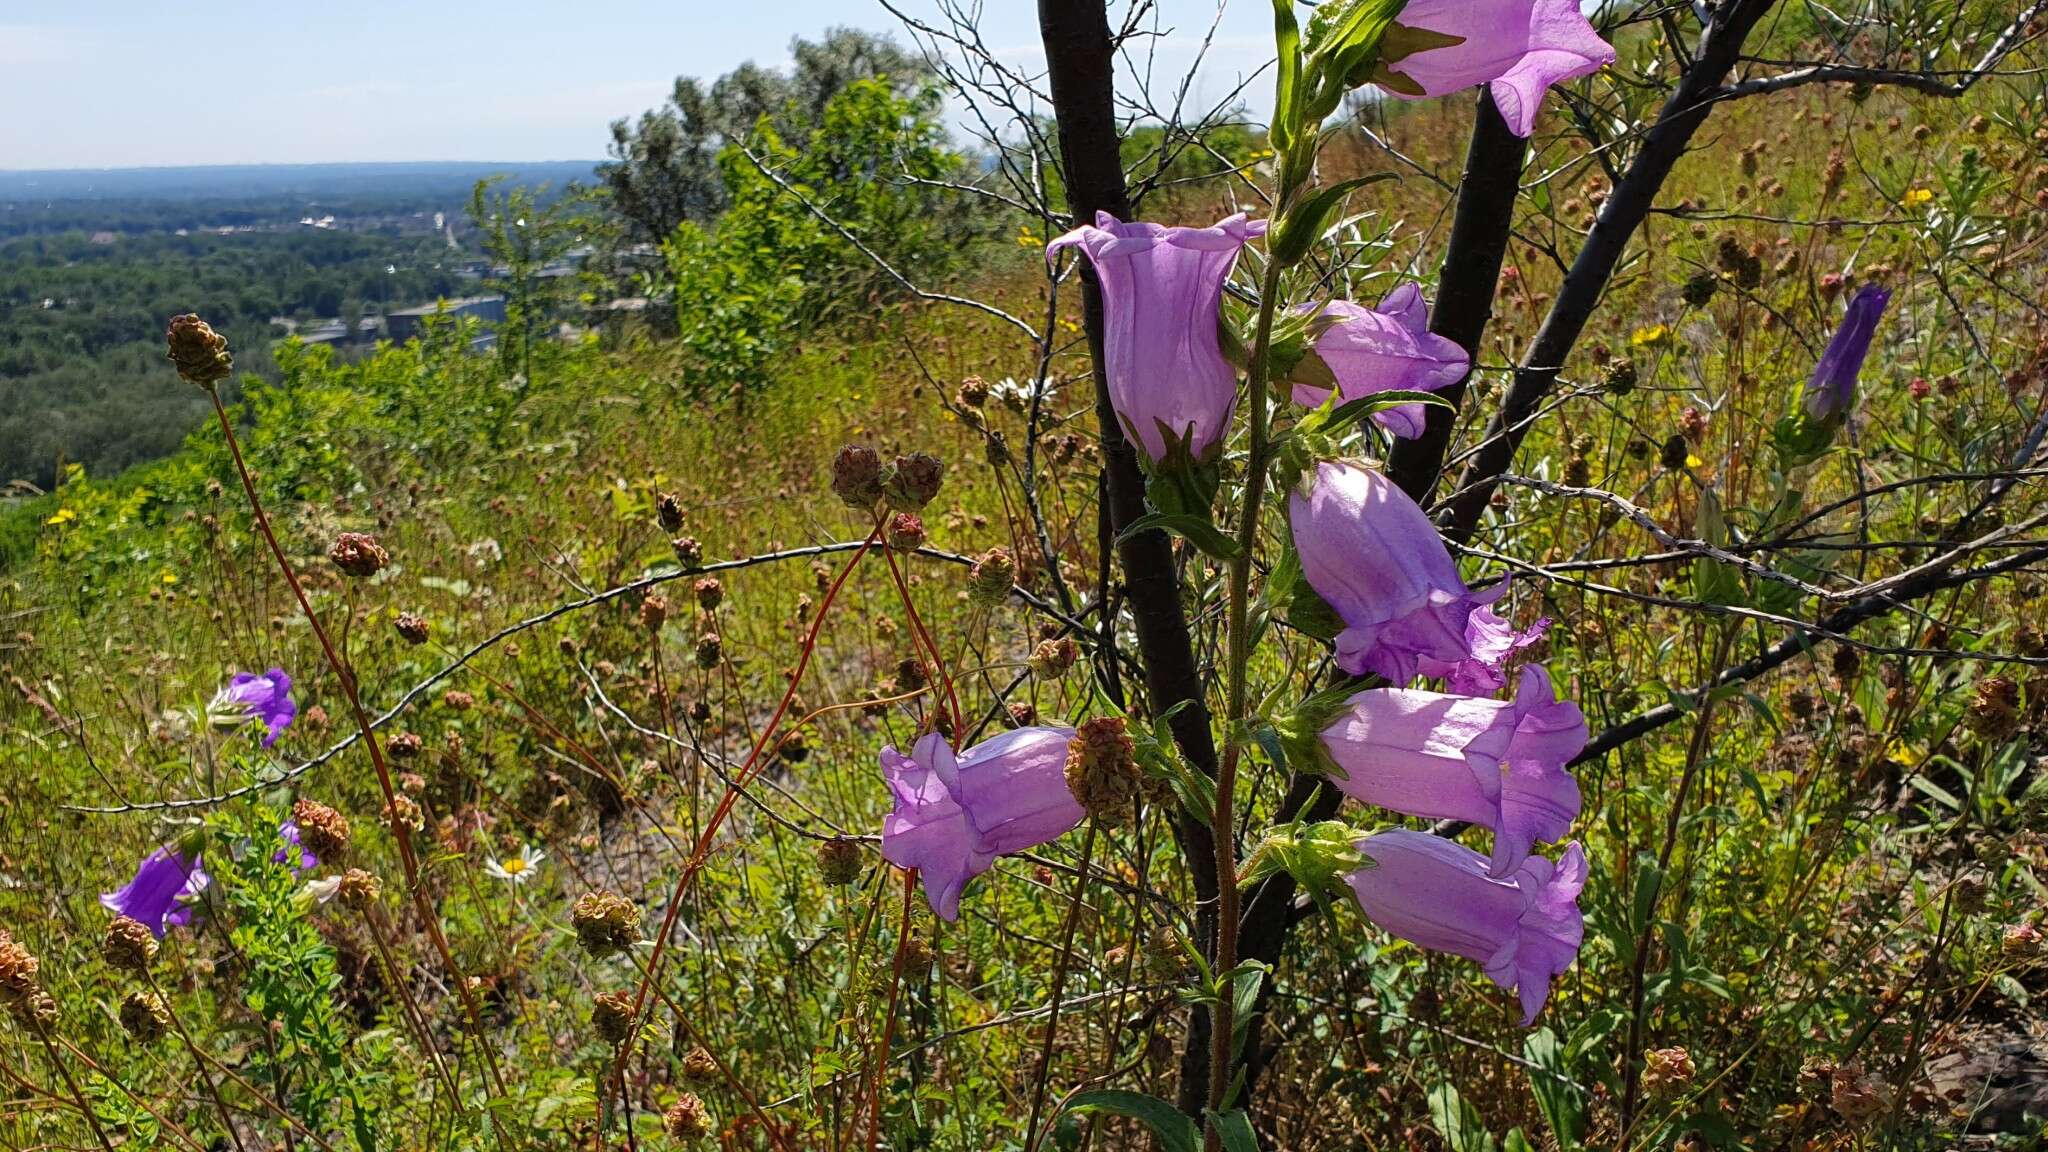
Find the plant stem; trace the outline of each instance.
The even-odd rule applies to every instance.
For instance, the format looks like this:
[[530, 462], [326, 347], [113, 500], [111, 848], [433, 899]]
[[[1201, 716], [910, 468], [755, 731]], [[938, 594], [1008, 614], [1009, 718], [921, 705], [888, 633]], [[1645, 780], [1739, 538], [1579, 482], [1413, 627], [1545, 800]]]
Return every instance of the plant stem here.
[[[216, 389], [207, 390], [260, 533], [310, 625], [346, 697], [389, 808], [396, 811], [396, 792], [392, 778], [361, 702], [352, 673], [342, 661], [275, 536], [241, 452], [229, 417]], [[391, 828], [407, 879], [407, 888], [444, 966], [461, 999], [489, 1077], [497, 1094], [504, 1096], [504, 1086], [494, 1058], [484, 1038], [481, 1016], [472, 989], [458, 968], [420, 879], [409, 830], [402, 821], [392, 820]]]
[[113, 1152], [113, 1147], [99, 1123], [97, 1116], [83, 1094], [69, 1067], [60, 1056], [50, 1036], [46, 1025], [30, 1005], [27, 1016], [43, 1045], [50, 1060], [71, 1093], [76, 1104], [100, 1146], [108, 1152]]
[[1039, 1058], [1025, 1144], [1026, 1152], [1036, 1152], [1042, 1135], [1038, 1127], [1042, 1111], [1059, 1020], [1060, 999], [1073, 951], [1073, 943], [1085, 896], [1089, 865], [1099, 824], [1090, 818], [1084, 833], [1080, 860], [1053, 974], [1049, 1012]]
[[[1214, 873], [1218, 904], [1213, 970], [1219, 977], [1236, 966], [1239, 918], [1233, 786], [1243, 751], [1242, 731], [1248, 718], [1249, 598], [1252, 561], [1265, 494], [1269, 449], [1267, 360], [1282, 268], [1277, 260], [1269, 260], [1262, 283], [1253, 347], [1247, 373], [1247, 399], [1250, 439], [1237, 537], [1238, 553], [1230, 563], [1227, 614], [1227, 727], [1218, 776], [1213, 817]], [[1213, 1112], [1223, 1111], [1232, 1077], [1233, 1000], [1226, 989], [1213, 1008], [1208, 1108]], [[1212, 1148], [1220, 1145], [1220, 1135], [1211, 1125], [1207, 1142]]]

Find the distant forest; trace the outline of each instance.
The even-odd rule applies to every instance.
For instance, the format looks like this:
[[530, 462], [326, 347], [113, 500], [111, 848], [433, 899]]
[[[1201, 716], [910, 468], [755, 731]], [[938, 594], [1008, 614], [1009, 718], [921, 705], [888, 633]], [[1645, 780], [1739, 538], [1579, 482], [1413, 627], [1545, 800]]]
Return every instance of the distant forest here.
[[[228, 334], [242, 369], [267, 372], [272, 342], [286, 331], [271, 320], [353, 319], [475, 290], [458, 269], [479, 259], [463, 210], [476, 180], [495, 174], [557, 190], [592, 174], [590, 163], [546, 165], [332, 165], [76, 172], [0, 172], [0, 484], [20, 480], [48, 489], [62, 463], [79, 462], [95, 473], [112, 471], [170, 452], [206, 412], [201, 397], [178, 383], [162, 353], [161, 330], [170, 315], [197, 310]], [[327, 228], [300, 223], [334, 217]]]

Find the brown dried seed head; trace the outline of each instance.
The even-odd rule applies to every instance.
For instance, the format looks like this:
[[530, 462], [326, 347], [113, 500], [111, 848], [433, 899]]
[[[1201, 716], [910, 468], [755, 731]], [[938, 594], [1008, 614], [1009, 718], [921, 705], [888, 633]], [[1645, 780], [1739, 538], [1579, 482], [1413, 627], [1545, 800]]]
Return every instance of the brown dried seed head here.
[[693, 1093], [683, 1093], [663, 1115], [664, 1127], [671, 1140], [685, 1144], [695, 1143], [713, 1134], [714, 1122], [704, 1102]]
[[1083, 721], [1070, 745], [1064, 775], [1072, 796], [1091, 816], [1106, 823], [1117, 823], [1130, 814], [1143, 775], [1136, 761], [1133, 741], [1121, 716], [1105, 716]]
[[146, 925], [123, 914], [109, 924], [101, 949], [101, 956], [109, 966], [119, 970], [139, 974], [146, 972], [151, 961], [158, 950], [158, 942]]
[[172, 360], [181, 378], [209, 390], [220, 380], [232, 373], [232, 358], [225, 339], [195, 314], [182, 314], [170, 320], [166, 336], [168, 358]]
[[619, 991], [598, 994], [593, 998], [592, 1025], [597, 1034], [608, 1043], [617, 1044], [632, 1035], [634, 1021], [634, 998], [630, 992]]
[[300, 799], [293, 805], [292, 818], [298, 829], [301, 845], [316, 856], [331, 861], [343, 855], [349, 846], [350, 826], [345, 817], [334, 808], [308, 799]]
[[637, 906], [620, 895], [608, 892], [589, 892], [578, 898], [572, 908], [572, 927], [585, 950], [595, 957], [606, 957], [629, 949], [641, 939], [642, 914]]
[[119, 1007], [118, 1018], [125, 1031], [139, 1043], [150, 1044], [161, 1038], [167, 1030], [170, 1022], [169, 1008], [158, 994], [152, 991], [137, 990], [129, 993]]

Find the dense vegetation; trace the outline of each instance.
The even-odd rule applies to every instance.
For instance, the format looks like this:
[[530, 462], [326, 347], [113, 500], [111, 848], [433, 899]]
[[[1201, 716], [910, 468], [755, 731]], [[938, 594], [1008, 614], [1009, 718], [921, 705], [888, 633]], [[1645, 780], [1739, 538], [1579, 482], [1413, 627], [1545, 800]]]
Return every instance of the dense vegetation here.
[[[354, 361], [289, 344], [172, 454], [115, 476], [84, 469], [2, 517], [0, 825], [0, 1146], [640, 1148], [705, 1125], [723, 1149], [1064, 1149], [1196, 1146], [1172, 1106], [1224, 997], [1247, 1026], [1229, 1149], [1357, 1149], [2038, 1147], [2048, 1082], [2039, 1044], [2048, 823], [2041, 430], [2048, 427], [2048, 137], [2034, 40], [2001, 72], [1956, 95], [1823, 83], [1722, 103], [1669, 179], [1561, 363], [1508, 468], [1479, 497], [1458, 557], [1473, 584], [1514, 576], [1503, 614], [1552, 624], [1529, 653], [1585, 713], [1597, 751], [1581, 762], [1584, 943], [1535, 1024], [1472, 963], [1376, 931], [1343, 888], [1314, 890], [1322, 814], [1359, 826], [1415, 822], [1337, 801], [1266, 724], [1337, 678], [1313, 607], [1283, 575], [1296, 560], [1282, 491], [1239, 549], [1254, 438], [1234, 430], [1218, 458], [1222, 503], [1177, 516], [1167, 564], [1133, 571], [1105, 500], [1117, 426], [1099, 424], [1080, 293], [1045, 275], [1044, 246], [1066, 223], [970, 192], [927, 200], [968, 171], [919, 90], [856, 77], [807, 126], [712, 140], [721, 218], [678, 217], [645, 284], [677, 314], [676, 338], [506, 341], [479, 357], [459, 324]], [[1636, 161], [1690, 14], [1610, 28], [1622, 59], [1548, 104], [1482, 290], [1483, 335], [1453, 434], [1447, 493], [1516, 388]], [[1148, 766], [1142, 804], [993, 865], [946, 921], [880, 852], [882, 746], [1114, 715], [1123, 704]], [[1448, 310], [1466, 136], [1500, 119], [1467, 95], [1338, 120], [1317, 155], [1320, 186], [1394, 169], [1407, 179], [1358, 187], [1282, 276], [1276, 231], [1245, 256], [1225, 316], [1242, 338], [1255, 300], [1377, 299], [1407, 280]], [[1247, 695], [1235, 813], [1250, 909], [1277, 891], [1280, 951], [1222, 978], [1204, 968], [1207, 861], [1176, 842], [1215, 810], [1138, 636], [1160, 581], [1190, 624], [1190, 672], [1212, 711]], [[1236, 126], [1187, 151], [1169, 131], [1121, 143], [1145, 218], [1202, 226], [1287, 184], [1289, 146]], [[196, 912], [141, 963], [97, 903], [158, 847], [205, 852]], [[1891, 292], [1848, 415], [1817, 444], [1776, 435], [1859, 288]], [[848, 442], [941, 458], [944, 476], [915, 533], [835, 495], [834, 454]], [[516, 270], [544, 263], [576, 228], [507, 188], [478, 190], [479, 242]], [[270, 733], [222, 693], [235, 673], [289, 672], [296, 716]], [[1943, 17], [1972, 63], [2011, 12], [1991, 4]], [[1403, 459], [1368, 420], [1319, 432], [1344, 453]], [[1814, 53], [1803, 25], [1751, 48], [1769, 61]], [[166, 379], [164, 401], [212, 413], [203, 390]], [[1277, 404], [1276, 436], [1332, 418]]]

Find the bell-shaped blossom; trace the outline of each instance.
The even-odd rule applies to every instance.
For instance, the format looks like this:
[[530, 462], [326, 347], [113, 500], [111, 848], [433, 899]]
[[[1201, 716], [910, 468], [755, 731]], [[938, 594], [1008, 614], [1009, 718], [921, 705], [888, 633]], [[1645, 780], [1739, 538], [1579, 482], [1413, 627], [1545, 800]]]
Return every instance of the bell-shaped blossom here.
[[168, 925], [183, 925], [190, 922], [194, 910], [192, 902], [209, 883], [211, 878], [202, 870], [198, 855], [188, 855], [170, 848], [160, 847], [141, 862], [132, 880], [124, 888], [100, 895], [100, 904], [114, 912], [139, 921], [161, 939]]
[[1572, 965], [1583, 938], [1583, 921], [1577, 899], [1587, 879], [1587, 861], [1579, 843], [1570, 844], [1556, 864], [1541, 856], [1529, 856], [1506, 878], [1490, 877], [1485, 856], [1449, 840], [1411, 830], [1388, 830], [1363, 838], [1356, 845], [1371, 865], [1345, 876], [1365, 916], [1381, 929], [1426, 949], [1458, 955], [1478, 962], [1498, 987], [1519, 992], [1524, 1027], [1533, 1023], [1547, 999], [1551, 982]]
[[1306, 580], [1347, 626], [1336, 638], [1337, 664], [1351, 674], [1374, 673], [1401, 687], [1419, 675], [1445, 678], [1454, 693], [1491, 693], [1504, 683], [1504, 662], [1542, 630], [1543, 624], [1518, 633], [1489, 606], [1507, 590], [1505, 582], [1477, 594], [1466, 587], [1437, 529], [1412, 499], [1380, 472], [1348, 462], [1325, 460], [1290, 498], [1289, 521]]
[[1346, 775], [1333, 783], [1348, 796], [1385, 809], [1424, 818], [1462, 820], [1490, 827], [1494, 835], [1490, 875], [1508, 877], [1528, 857], [1534, 842], [1558, 840], [1568, 833], [1581, 808], [1580, 790], [1565, 766], [1584, 748], [1589, 731], [1577, 705], [1557, 699], [1545, 668], [1533, 664], [1522, 669], [1515, 700], [1503, 701], [1409, 689], [1379, 688], [1354, 694], [1320, 736], [1321, 747]]
[[1125, 223], [1099, 212], [1095, 224], [1076, 228], [1047, 245], [1048, 259], [1066, 247], [1078, 247], [1094, 265], [1106, 312], [1105, 351], [1110, 400], [1129, 434], [1155, 463], [1167, 460], [1175, 444], [1185, 444], [1189, 458], [1200, 461], [1224, 441], [1236, 397], [1236, 371], [1222, 351], [1218, 330], [1223, 289], [1238, 254], [1248, 241], [1265, 233], [1266, 223], [1238, 213], [1209, 228], [1171, 227], [1141, 222]]
[[1518, 136], [1529, 137], [1547, 88], [1597, 71], [1615, 59], [1615, 49], [1597, 34], [1578, 0], [1409, 0], [1387, 35], [1374, 82], [1393, 95], [1411, 99], [1440, 96], [1485, 83], [1506, 123]]
[[1854, 401], [1857, 379], [1873, 340], [1877, 324], [1888, 304], [1891, 291], [1874, 284], [1865, 284], [1854, 293], [1848, 303], [1844, 318], [1817, 362], [1806, 389], [1804, 404], [1807, 415], [1816, 421], [1845, 417]]
[[[1418, 285], [1408, 282], [1393, 289], [1376, 308], [1369, 309], [1347, 300], [1333, 300], [1316, 309], [1318, 322], [1328, 324], [1314, 338], [1314, 355], [1331, 372], [1342, 404], [1388, 390], [1435, 391], [1464, 379], [1469, 367], [1469, 357], [1454, 341], [1428, 331], [1428, 310]], [[1413, 403], [1375, 412], [1373, 419], [1394, 436], [1409, 438], [1420, 436], [1424, 425], [1424, 405]], [[1329, 397], [1330, 387], [1297, 381], [1292, 394], [1296, 402], [1312, 406], [1320, 405]]]
[[886, 746], [880, 756], [882, 771], [894, 798], [894, 811], [884, 819], [882, 856], [899, 867], [919, 869], [932, 911], [945, 920], [957, 919], [961, 894], [968, 880], [988, 870], [997, 856], [1024, 851], [1057, 838], [1080, 823], [1085, 813], [1070, 793], [1063, 774], [1074, 730], [1061, 727], [1025, 727], [1006, 732], [956, 755], [943, 736], [932, 732], [919, 739], [908, 757]]
[[282, 669], [273, 667], [265, 674], [239, 673], [208, 703], [207, 714], [216, 726], [231, 728], [253, 721], [261, 723], [267, 729], [261, 746], [270, 748], [295, 719], [297, 708], [291, 696], [292, 680]]
[[295, 872], [303, 873], [317, 867], [320, 861], [314, 853], [303, 846], [297, 824], [289, 819], [278, 826], [278, 834], [284, 845], [273, 854], [272, 861], [278, 863], [289, 864]]

